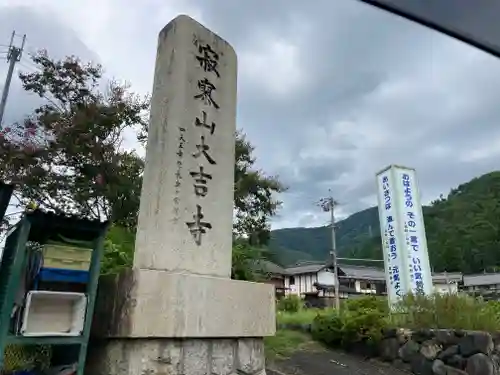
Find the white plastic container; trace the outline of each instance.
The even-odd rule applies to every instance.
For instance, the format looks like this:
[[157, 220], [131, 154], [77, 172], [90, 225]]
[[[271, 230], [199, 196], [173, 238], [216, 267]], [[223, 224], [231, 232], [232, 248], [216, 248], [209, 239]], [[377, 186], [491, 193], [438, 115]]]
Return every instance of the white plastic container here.
[[20, 333], [24, 336], [79, 336], [83, 333], [87, 303], [87, 299], [86, 295], [82, 293], [66, 292], [40, 291], [30, 291], [27, 295], [23, 321]]

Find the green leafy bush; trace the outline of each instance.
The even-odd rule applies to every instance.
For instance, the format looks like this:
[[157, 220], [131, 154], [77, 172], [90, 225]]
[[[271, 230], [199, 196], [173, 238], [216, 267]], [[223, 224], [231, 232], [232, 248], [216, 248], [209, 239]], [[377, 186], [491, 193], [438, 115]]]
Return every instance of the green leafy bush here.
[[303, 306], [303, 300], [299, 297], [295, 295], [291, 295], [282, 298], [278, 301], [277, 306], [278, 311], [282, 311], [286, 312], [295, 313], [299, 311]]
[[343, 305], [343, 308], [351, 311], [355, 311], [359, 310], [368, 309], [379, 311], [387, 314], [389, 309], [388, 310], [388, 305], [387, 298], [378, 296], [368, 295], [369, 296], [364, 296], [356, 298], [346, 300]]
[[341, 346], [345, 348], [349, 348], [359, 343], [371, 345], [376, 345], [382, 338], [383, 330], [388, 327], [387, 311], [388, 311], [387, 303], [383, 299], [370, 296], [351, 300], [345, 303], [340, 313], [335, 310], [325, 313], [320, 313], [314, 320], [312, 326], [312, 334], [314, 339], [322, 342], [330, 346]]
[[131, 268], [133, 263], [135, 242], [135, 234], [127, 229], [113, 225], [108, 231], [104, 244], [104, 253], [101, 262], [101, 274], [118, 274], [122, 269]]
[[312, 324], [311, 331], [312, 337], [316, 340], [324, 343], [330, 346], [335, 346], [339, 345], [342, 341], [343, 333], [343, 325], [344, 323], [342, 317], [338, 312], [334, 310], [329, 313], [323, 314], [318, 314], [314, 320]]
[[371, 309], [362, 309], [355, 311], [348, 311], [343, 314], [342, 341], [342, 345], [347, 346], [357, 343], [364, 343], [377, 344], [382, 338], [382, 333], [384, 328], [387, 328], [387, 322], [385, 314], [379, 310]]

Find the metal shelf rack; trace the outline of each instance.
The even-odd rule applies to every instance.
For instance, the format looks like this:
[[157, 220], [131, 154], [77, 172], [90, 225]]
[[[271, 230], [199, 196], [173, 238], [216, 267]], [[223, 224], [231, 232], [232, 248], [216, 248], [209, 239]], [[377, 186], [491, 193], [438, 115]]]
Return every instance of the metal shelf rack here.
[[[25, 345], [79, 345], [77, 375], [83, 375], [88, 344], [100, 271], [100, 263], [103, 251], [104, 238], [108, 228], [108, 222], [102, 222], [76, 218], [36, 210], [24, 214], [21, 220], [15, 225], [7, 236], [4, 251], [0, 265], [0, 369], [3, 369], [5, 348], [8, 344]], [[90, 265], [88, 282], [86, 286], [87, 304], [83, 333], [76, 337], [27, 337], [19, 335], [12, 327], [11, 320], [11, 314], [21, 286], [22, 275], [27, 266], [28, 259], [26, 244], [31, 241], [43, 244], [56, 235], [59, 235], [79, 241], [91, 241], [94, 245]]]

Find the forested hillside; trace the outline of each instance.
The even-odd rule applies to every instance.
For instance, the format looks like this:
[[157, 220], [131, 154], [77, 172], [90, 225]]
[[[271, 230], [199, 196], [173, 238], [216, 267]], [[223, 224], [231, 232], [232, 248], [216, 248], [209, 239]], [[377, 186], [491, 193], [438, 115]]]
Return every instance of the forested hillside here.
[[[329, 227], [316, 227], [312, 228], [289, 228], [276, 230], [271, 232], [270, 248], [277, 256], [280, 262], [286, 265], [295, 263], [302, 260], [324, 260], [328, 255], [329, 249], [331, 249], [331, 232]], [[351, 253], [357, 248], [363, 246], [366, 241], [370, 239], [370, 231], [373, 236], [378, 236], [380, 232], [377, 207], [373, 207], [356, 213], [346, 219], [338, 222], [336, 227], [337, 233], [337, 245], [341, 254]]]
[[[472, 272], [493, 271], [500, 268], [500, 170], [474, 179], [453, 189], [447, 197], [443, 196], [423, 209], [431, 263], [435, 271], [453, 271]], [[382, 259], [377, 208], [373, 207], [357, 213], [340, 222], [337, 231], [339, 248], [341, 256], [377, 259]], [[322, 260], [326, 259], [330, 245], [329, 228], [322, 227], [318, 228], [293, 228], [273, 231], [270, 247], [280, 261], [285, 264], [291, 264], [304, 259]], [[369, 235], [371, 225], [373, 237]]]

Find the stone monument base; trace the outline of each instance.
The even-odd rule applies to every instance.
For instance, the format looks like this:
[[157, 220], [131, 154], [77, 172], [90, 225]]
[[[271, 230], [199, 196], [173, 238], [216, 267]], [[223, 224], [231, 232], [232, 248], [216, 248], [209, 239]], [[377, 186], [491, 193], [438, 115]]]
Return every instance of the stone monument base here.
[[169, 339], [155, 338], [139, 339], [111, 338], [91, 342], [88, 350], [86, 370], [86, 375], [227, 375], [236, 374], [265, 375], [265, 360], [263, 338], [211, 339]]
[[274, 285], [240, 281], [230, 279], [188, 274], [181, 274], [158, 270], [131, 269], [115, 276], [105, 276], [100, 278], [92, 330], [93, 336], [103, 338], [197, 338], [201, 337], [218, 338], [263, 337], [274, 335], [276, 327]]

